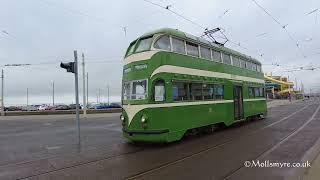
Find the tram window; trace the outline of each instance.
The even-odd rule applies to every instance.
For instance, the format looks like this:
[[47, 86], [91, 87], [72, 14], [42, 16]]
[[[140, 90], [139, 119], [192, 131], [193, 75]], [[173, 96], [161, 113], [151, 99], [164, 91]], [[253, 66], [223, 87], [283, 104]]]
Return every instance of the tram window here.
[[254, 63], [252, 63], [252, 69], [253, 71], [257, 71], [257, 65]]
[[254, 88], [253, 87], [249, 87], [248, 90], [249, 94], [249, 98], [254, 98]]
[[173, 88], [173, 100], [176, 101], [183, 101], [188, 100], [188, 83], [180, 82], [173, 82], [172, 86]]
[[185, 54], [185, 45], [184, 41], [179, 39], [173, 38], [172, 39], [172, 48], [173, 52], [177, 52], [180, 53]]
[[240, 67], [240, 59], [236, 57], [232, 57], [233, 65], [239, 67]]
[[255, 97], [260, 97], [260, 92], [259, 88], [254, 88], [255, 93]]
[[137, 45], [136, 51], [134, 52], [140, 52], [145, 51], [150, 49], [151, 44], [153, 40], [153, 39], [152, 37], [148, 37], [140, 40], [139, 41]]
[[125, 82], [123, 85], [123, 100], [129, 100], [130, 98], [131, 86], [130, 82]]
[[192, 83], [191, 86], [190, 90], [191, 100], [203, 100], [202, 95], [202, 84], [200, 83]]
[[226, 64], [231, 64], [231, 60], [230, 55], [226, 54], [223, 53], [223, 62]]
[[205, 100], [209, 100], [214, 99], [214, 85], [212, 84], [203, 84], [203, 99]]
[[214, 61], [221, 62], [221, 53], [219, 51], [213, 50], [212, 49], [212, 53], [213, 59]]
[[258, 88], [255, 88], [255, 97], [264, 97], [264, 88], [260, 87], [256, 87]]
[[215, 85], [214, 86], [214, 91], [215, 99], [223, 99], [224, 97], [224, 89], [223, 85], [219, 85], [217, 84]]
[[211, 54], [210, 49], [202, 46], [200, 46], [200, 49], [201, 57], [205, 59], [209, 59], [210, 61], [211, 57]]
[[199, 54], [198, 45], [193, 43], [187, 42], [186, 41], [187, 54], [193, 56], [199, 57]]
[[246, 61], [245, 61], [241, 59], [240, 60], [240, 67], [242, 68], [246, 68]]
[[135, 44], [137, 42], [132, 42], [129, 47], [127, 51], [126, 57], [127, 56], [128, 56], [132, 54], [134, 50]]
[[261, 72], [261, 66], [259, 65], [257, 65], [257, 71], [260, 72]]
[[154, 99], [156, 102], [160, 102], [165, 100], [165, 84], [163, 80], [160, 80], [155, 83], [154, 92]]
[[161, 49], [169, 51], [171, 50], [170, 43], [170, 38], [167, 36], [163, 36], [161, 37], [155, 42], [154, 47], [158, 49]]
[[250, 70], [252, 70], [252, 63], [250, 62], [246, 62], [246, 68]]
[[133, 81], [132, 84], [132, 92], [131, 99], [136, 100], [141, 100], [146, 98], [147, 86], [147, 81], [145, 80], [141, 80], [139, 81]]

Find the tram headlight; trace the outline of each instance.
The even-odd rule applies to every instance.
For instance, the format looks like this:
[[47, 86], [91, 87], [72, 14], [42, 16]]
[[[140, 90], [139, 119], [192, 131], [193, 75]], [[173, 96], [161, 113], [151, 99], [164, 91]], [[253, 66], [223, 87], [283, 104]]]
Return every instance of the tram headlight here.
[[146, 123], [147, 119], [147, 117], [143, 115], [141, 118], [141, 122], [144, 123]]
[[125, 121], [125, 117], [122, 115], [120, 115], [120, 119], [123, 123]]

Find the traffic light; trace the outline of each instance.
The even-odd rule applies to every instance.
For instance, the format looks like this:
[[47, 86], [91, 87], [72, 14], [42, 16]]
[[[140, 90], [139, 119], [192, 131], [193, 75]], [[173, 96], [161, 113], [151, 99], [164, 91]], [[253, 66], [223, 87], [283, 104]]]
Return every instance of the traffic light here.
[[66, 69], [68, 73], [69, 72], [74, 73], [76, 72], [76, 69], [75, 62], [63, 63], [61, 61], [60, 67]]

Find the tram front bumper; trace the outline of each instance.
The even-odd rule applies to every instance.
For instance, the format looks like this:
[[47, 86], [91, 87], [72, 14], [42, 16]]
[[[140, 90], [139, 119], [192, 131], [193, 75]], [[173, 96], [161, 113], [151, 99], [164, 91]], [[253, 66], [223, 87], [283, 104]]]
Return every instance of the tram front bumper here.
[[139, 142], [168, 142], [168, 137], [169, 129], [151, 130], [133, 130], [123, 129], [123, 133], [124, 137], [128, 138], [129, 140]]

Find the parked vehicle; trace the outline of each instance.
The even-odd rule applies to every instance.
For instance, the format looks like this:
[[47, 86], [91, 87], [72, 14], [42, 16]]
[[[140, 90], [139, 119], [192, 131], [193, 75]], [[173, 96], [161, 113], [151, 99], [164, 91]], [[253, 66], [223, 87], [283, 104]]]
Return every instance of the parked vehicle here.
[[71, 108], [67, 105], [59, 105], [55, 107], [54, 106], [53, 110], [70, 110]]
[[32, 105], [27, 105], [29, 106], [22, 106], [21, 109], [23, 111], [37, 111], [38, 109], [38, 108]]
[[19, 111], [23, 110], [19, 107], [15, 106], [10, 106], [6, 108], [5, 107], [6, 111]]
[[[70, 109], [76, 109], [76, 104], [71, 104], [69, 105]], [[79, 105], [79, 109], [82, 109], [82, 107], [83, 106]]]
[[51, 108], [47, 105], [40, 105], [38, 108], [39, 111], [48, 110]]

